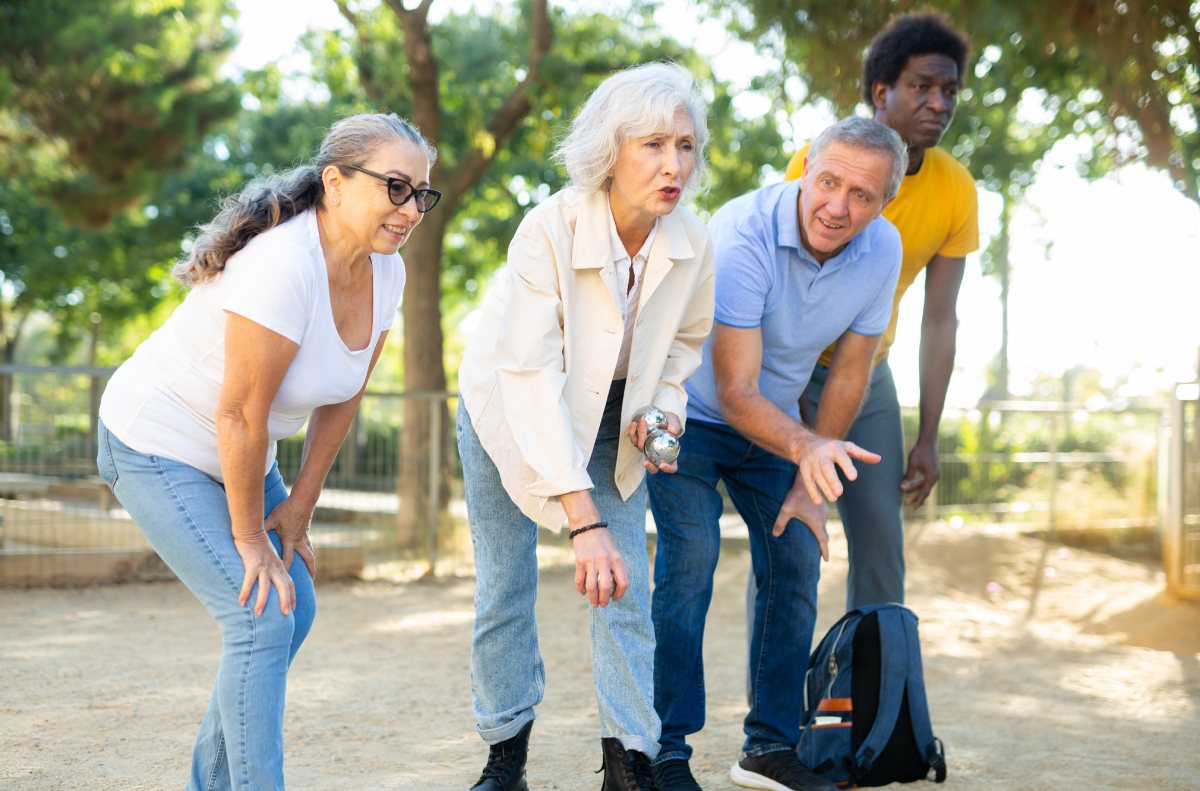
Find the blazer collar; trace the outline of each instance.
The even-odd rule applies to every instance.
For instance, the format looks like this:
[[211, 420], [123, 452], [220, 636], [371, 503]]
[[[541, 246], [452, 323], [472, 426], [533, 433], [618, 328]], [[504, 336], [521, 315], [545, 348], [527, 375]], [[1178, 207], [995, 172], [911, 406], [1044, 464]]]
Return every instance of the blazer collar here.
[[[578, 208], [572, 251], [572, 269], [601, 269], [611, 262], [611, 244], [609, 236], [609, 225], [611, 212], [606, 191], [598, 191], [590, 193], [579, 193]], [[695, 258], [695, 253], [678, 209], [670, 214], [660, 218], [658, 230], [651, 248], [648, 261], [647, 271], [660, 270], [664, 276], [672, 264]], [[649, 274], [644, 288], [652, 284]]]

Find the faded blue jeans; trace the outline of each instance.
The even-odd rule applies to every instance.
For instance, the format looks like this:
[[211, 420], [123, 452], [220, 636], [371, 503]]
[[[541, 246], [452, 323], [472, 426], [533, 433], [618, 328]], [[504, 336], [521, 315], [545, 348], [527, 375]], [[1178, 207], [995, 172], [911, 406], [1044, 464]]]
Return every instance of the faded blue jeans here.
[[[539, 648], [535, 612], [538, 584], [537, 548], [538, 526], [521, 512], [503, 488], [497, 468], [483, 448], [460, 397], [457, 419], [457, 432], [477, 577], [471, 661], [471, 686], [477, 729], [486, 743], [494, 744], [513, 737], [535, 717], [534, 709], [543, 699], [545, 670]], [[644, 483], [626, 501], [621, 498], [613, 480], [619, 442], [626, 441], [618, 415], [607, 409], [588, 466], [594, 501], [629, 572], [629, 588], [623, 597], [602, 608], [590, 608], [591, 655], [602, 737], [617, 737], [627, 750], [637, 750], [652, 758], [657, 752], [661, 725], [653, 707], [652, 674], [655, 637], [650, 618], [649, 575], [645, 526], [646, 492]], [[574, 589], [559, 581], [562, 588], [551, 593], [557, 596], [576, 596]]]
[[723, 482], [733, 503], [748, 526], [752, 571], [756, 586], [749, 650], [750, 709], [744, 720], [744, 751], [752, 756], [793, 748], [798, 744], [804, 679], [813, 636], [821, 551], [808, 527], [793, 519], [780, 537], [770, 533], [796, 473], [796, 466], [750, 442], [730, 426], [689, 419], [676, 475], [652, 477], [649, 484], [649, 496], [658, 534], [654, 576], [653, 619], [657, 644], [655, 659], [655, 706], [662, 720], [661, 750], [656, 762], [692, 756], [686, 737], [701, 730], [705, 722], [705, 690], [702, 651], [703, 635], [720, 548], [719, 520], [724, 505], [716, 483]]
[[[901, 482], [905, 473], [906, 457], [898, 397], [888, 363], [884, 361], [875, 367], [863, 405], [847, 436], [847, 440], [883, 456], [879, 464], [857, 464], [858, 477], [854, 482], [844, 481], [844, 493], [836, 503], [848, 544], [849, 570], [847, 585], [847, 610], [866, 605], [891, 602], [903, 603], [905, 570]], [[829, 372], [828, 367], [817, 365], [805, 393], [814, 416]]]
[[[287, 672], [291, 661], [310, 628], [315, 614], [314, 586], [304, 562], [297, 556], [290, 569], [296, 592], [296, 607], [290, 615], [281, 615], [277, 591], [272, 587], [263, 614], [255, 617], [252, 607], [257, 594], [257, 583], [245, 607], [237, 603], [244, 576], [244, 565], [234, 546], [225, 488], [212, 477], [188, 464], [130, 449], [99, 423], [97, 469], [157, 553], [219, 623], [223, 640], [221, 663], [210, 701], [194, 747], [188, 791], [214, 791], [218, 789], [283, 789], [283, 720]], [[264, 517], [288, 496], [276, 465], [264, 478]], [[280, 551], [278, 535], [269, 533], [273, 545]]]

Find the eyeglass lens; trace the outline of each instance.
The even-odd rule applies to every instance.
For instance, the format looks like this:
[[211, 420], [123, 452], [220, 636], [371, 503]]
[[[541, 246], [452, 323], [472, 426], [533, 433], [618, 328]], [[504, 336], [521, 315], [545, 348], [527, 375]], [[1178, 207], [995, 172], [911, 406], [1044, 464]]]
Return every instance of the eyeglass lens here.
[[415, 189], [409, 184], [403, 181], [395, 179], [388, 179], [389, 199], [396, 205], [402, 205], [411, 198], [415, 200], [419, 211], [426, 212], [433, 208], [441, 196], [429, 189]]

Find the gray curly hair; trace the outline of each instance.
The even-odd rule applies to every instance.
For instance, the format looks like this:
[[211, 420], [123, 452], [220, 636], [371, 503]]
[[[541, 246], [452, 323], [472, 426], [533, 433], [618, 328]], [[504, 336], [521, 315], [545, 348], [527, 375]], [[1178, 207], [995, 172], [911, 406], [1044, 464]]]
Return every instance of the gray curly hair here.
[[690, 73], [678, 64], [655, 62], [625, 69], [607, 77], [590, 96], [573, 120], [569, 133], [556, 147], [553, 158], [565, 166], [572, 184], [586, 191], [606, 191], [610, 185], [610, 174], [617, 161], [622, 145], [630, 138], [654, 134], [672, 128], [676, 113], [681, 109], [688, 113], [695, 130], [695, 167], [684, 189], [690, 193], [704, 184], [707, 171], [704, 151], [709, 138], [706, 105]]
[[172, 270], [178, 280], [189, 286], [211, 281], [222, 272], [229, 257], [243, 248], [256, 236], [321, 203], [324, 197], [322, 174], [327, 166], [337, 166], [348, 178], [353, 175], [344, 166], [361, 166], [381, 144], [397, 139], [414, 143], [424, 152], [431, 167], [436, 159], [436, 150], [410, 122], [392, 113], [365, 113], [346, 117], [333, 124], [311, 162], [251, 183], [240, 192], [222, 199], [219, 211], [211, 222], [197, 227], [199, 232], [188, 254]]

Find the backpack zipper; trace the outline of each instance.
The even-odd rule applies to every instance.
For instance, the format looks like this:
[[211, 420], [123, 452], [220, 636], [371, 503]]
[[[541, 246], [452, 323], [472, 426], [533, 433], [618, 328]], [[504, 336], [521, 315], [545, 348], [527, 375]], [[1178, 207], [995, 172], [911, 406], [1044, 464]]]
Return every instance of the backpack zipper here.
[[837, 635], [831, 648], [827, 665], [827, 670], [829, 674], [829, 682], [826, 690], [825, 697], [828, 698], [832, 697], [832, 688], [838, 672], [838, 666], [836, 658], [836, 652], [841, 639], [848, 622], [844, 622], [839, 629]]

